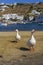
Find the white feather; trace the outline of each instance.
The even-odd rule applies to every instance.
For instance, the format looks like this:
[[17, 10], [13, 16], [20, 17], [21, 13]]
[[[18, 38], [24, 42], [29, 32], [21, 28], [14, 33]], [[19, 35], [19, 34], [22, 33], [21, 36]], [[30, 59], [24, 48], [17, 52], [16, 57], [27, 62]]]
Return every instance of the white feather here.
[[36, 40], [33, 34], [33, 31], [30, 39], [28, 39], [27, 44], [29, 47], [35, 46], [36, 44]]
[[16, 29], [16, 38], [17, 40], [21, 40], [21, 37], [18, 32], [18, 29]]

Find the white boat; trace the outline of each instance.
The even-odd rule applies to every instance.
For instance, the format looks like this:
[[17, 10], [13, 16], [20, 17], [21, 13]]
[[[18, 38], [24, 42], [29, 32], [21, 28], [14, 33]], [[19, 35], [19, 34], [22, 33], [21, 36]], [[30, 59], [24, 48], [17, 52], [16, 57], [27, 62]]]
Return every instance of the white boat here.
[[9, 24], [5, 23], [1, 23], [1, 26], [7, 26]]

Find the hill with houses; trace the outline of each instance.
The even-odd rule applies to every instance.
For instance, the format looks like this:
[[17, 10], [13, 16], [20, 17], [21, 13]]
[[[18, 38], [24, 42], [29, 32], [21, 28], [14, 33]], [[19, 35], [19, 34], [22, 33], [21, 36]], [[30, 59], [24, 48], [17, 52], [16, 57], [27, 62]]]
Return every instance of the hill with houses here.
[[[14, 18], [20, 19], [18, 18], [22, 19], [26, 16], [34, 15], [34, 16], [38, 14], [43, 14], [43, 2], [39, 2], [35, 3], [20, 3], [8, 4], [1, 3], [0, 6], [0, 20], [2, 16], [3, 19], [3, 16], [7, 18], [8, 19], [10, 19], [6, 17], [8, 17], [12, 18], [12, 16], [14, 20]], [[15, 17], [15, 16], [16, 16], [17, 17]]]
[[32, 10], [36, 10], [42, 13], [43, 13], [43, 2], [38, 2], [40, 3], [36, 2], [38, 3], [18, 3], [14, 4], [16, 3], [12, 4], [0, 4], [0, 15], [5, 14], [11, 13], [15, 13], [23, 15], [25, 15], [29, 14]]

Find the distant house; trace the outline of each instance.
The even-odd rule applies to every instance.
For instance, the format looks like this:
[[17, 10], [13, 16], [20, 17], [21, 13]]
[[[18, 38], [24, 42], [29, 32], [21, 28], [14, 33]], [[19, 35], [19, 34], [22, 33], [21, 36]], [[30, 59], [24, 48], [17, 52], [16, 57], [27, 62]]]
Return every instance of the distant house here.
[[2, 11], [2, 12], [6, 10], [4, 9], [9, 7], [3, 3], [1, 4], [0, 5], [0, 11]]
[[11, 18], [14, 19], [18, 18], [17, 17], [17, 14], [11, 14]]
[[3, 6], [0, 7], [2, 8], [8, 8], [8, 6], [7, 5], [3, 5]]
[[2, 14], [2, 19], [6, 19], [7, 20], [12, 19], [16, 19], [14, 18], [21, 20], [23, 20], [24, 16], [23, 15], [11, 14], [4, 14], [3, 16]]
[[32, 10], [31, 14], [32, 13], [34, 15], [40, 15], [40, 12], [36, 11], [37, 10]]
[[17, 15], [17, 19], [22, 20], [23, 20], [24, 16], [22, 15]]
[[29, 16], [29, 20], [32, 21], [34, 18], [34, 16]]

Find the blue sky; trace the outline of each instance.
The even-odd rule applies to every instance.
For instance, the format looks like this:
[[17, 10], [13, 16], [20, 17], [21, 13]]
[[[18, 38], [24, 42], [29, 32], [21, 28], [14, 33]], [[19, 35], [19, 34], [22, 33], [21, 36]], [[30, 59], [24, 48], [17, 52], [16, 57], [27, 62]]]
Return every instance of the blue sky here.
[[0, 3], [16, 3], [14, 2], [18, 3], [16, 2], [21, 3], [21, 2], [24, 3], [31, 2], [29, 3], [36, 2], [43, 2], [43, 0], [0, 0]]

